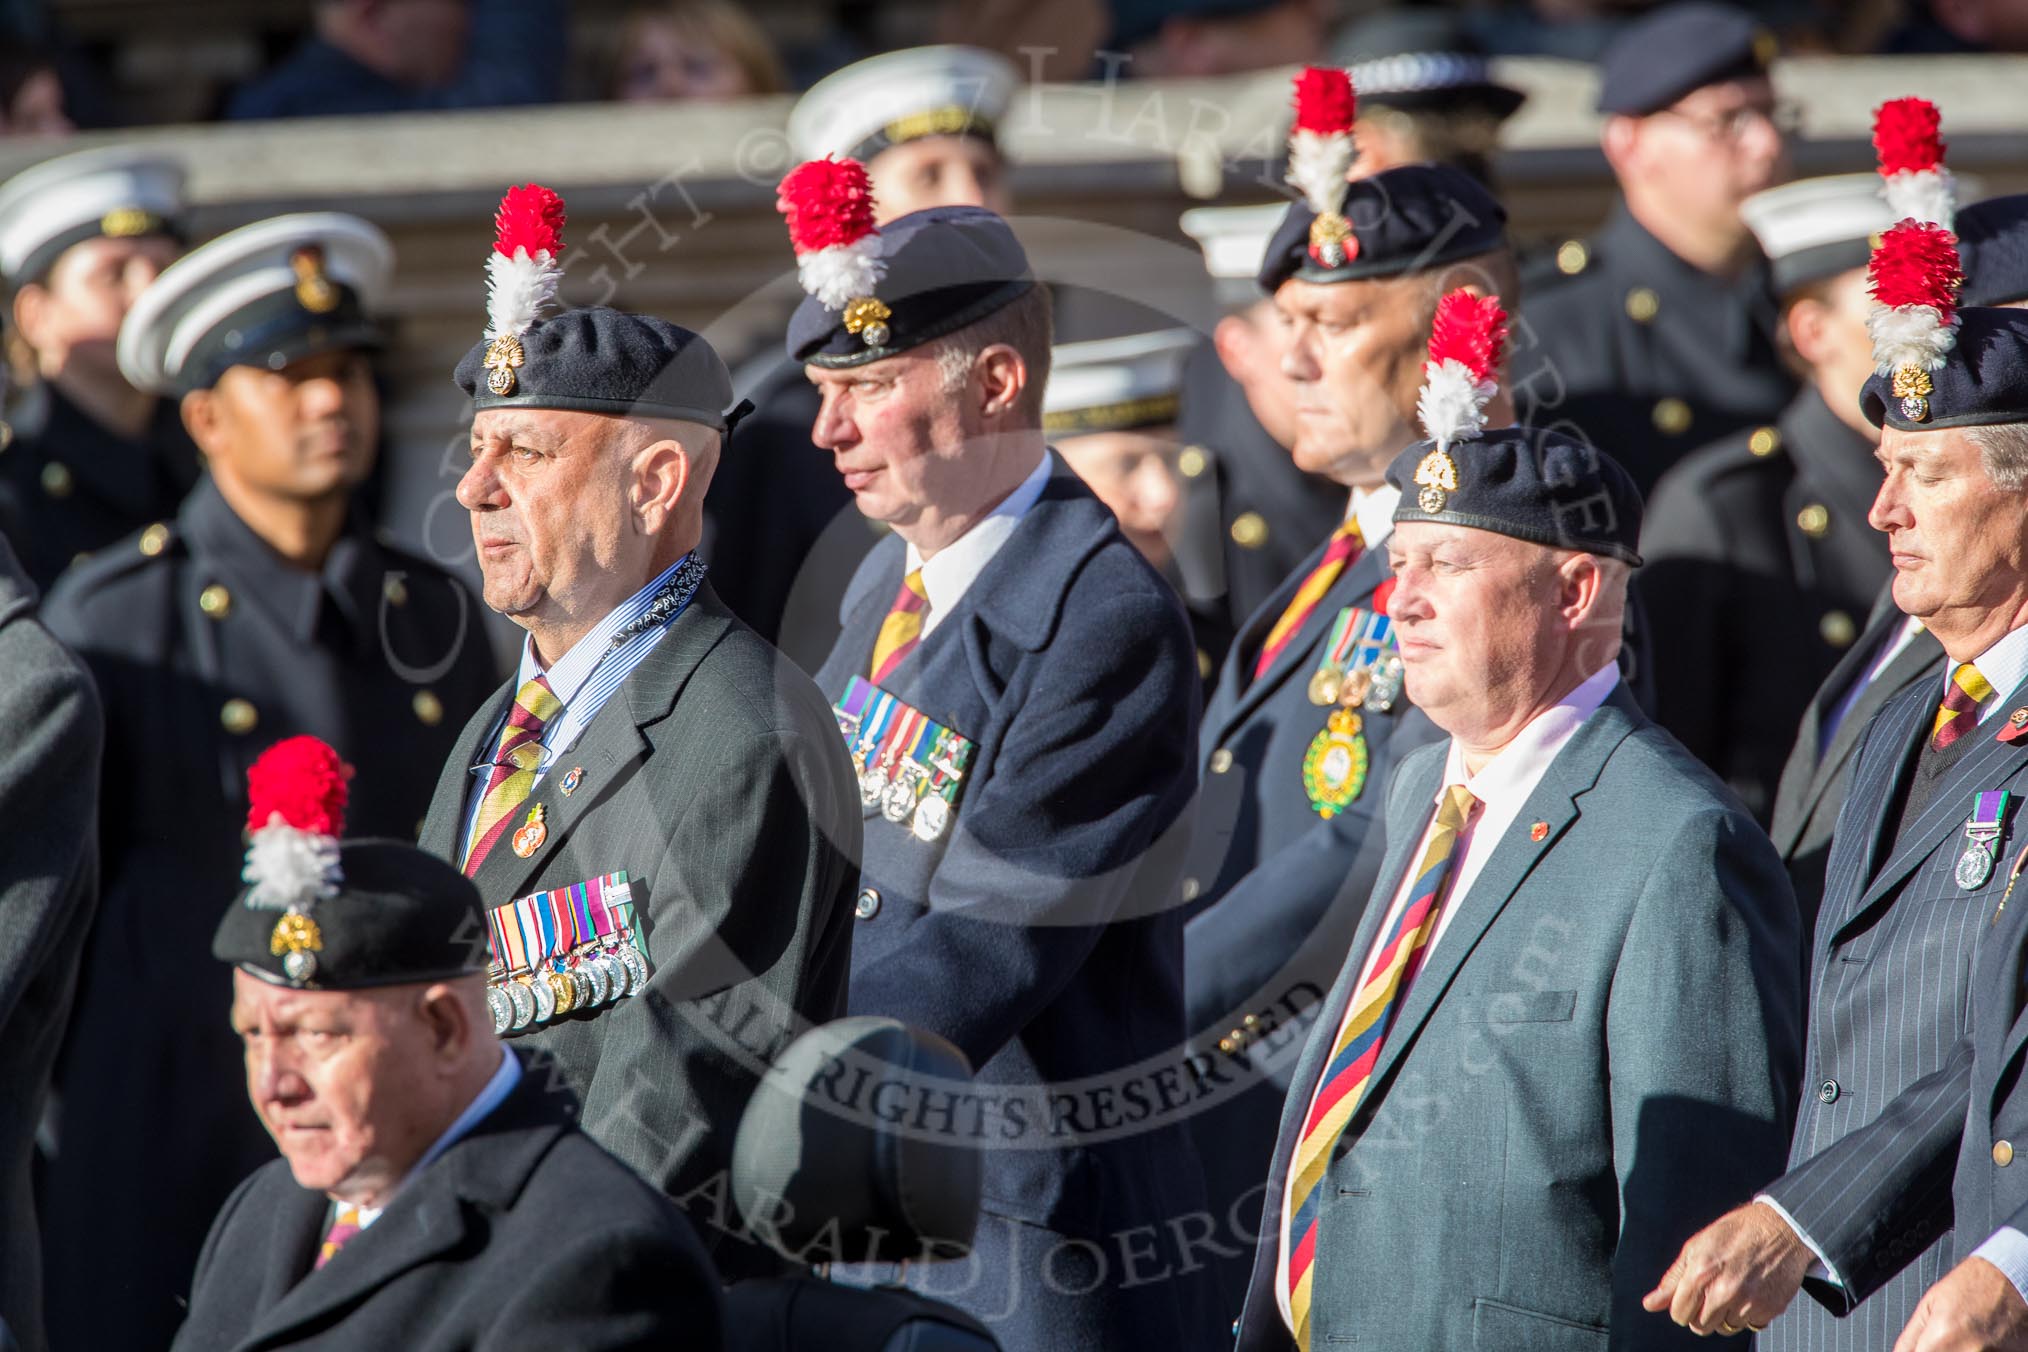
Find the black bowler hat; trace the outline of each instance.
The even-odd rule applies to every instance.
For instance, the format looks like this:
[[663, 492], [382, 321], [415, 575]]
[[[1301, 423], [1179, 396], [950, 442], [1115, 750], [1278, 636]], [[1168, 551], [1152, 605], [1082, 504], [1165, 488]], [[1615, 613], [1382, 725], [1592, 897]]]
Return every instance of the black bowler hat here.
[[243, 876], [248, 885], [228, 907], [214, 934], [213, 956], [272, 984], [307, 990], [348, 990], [449, 979], [485, 971], [489, 955], [481, 898], [473, 884], [449, 863], [404, 842], [388, 840], [339, 841], [350, 770], [329, 746], [311, 737], [293, 737], [269, 747], [248, 771], [250, 842]]
[[1964, 274], [1963, 299], [1968, 306], [1985, 307], [2000, 306], [2028, 300], [2028, 192], [1989, 199], [1958, 210], [1954, 222]]
[[1029, 292], [1036, 285], [1025, 251], [1007, 223], [993, 212], [970, 206], [946, 206], [917, 211], [876, 229], [870, 186], [863, 166], [852, 160], [819, 159], [805, 162], [784, 179], [778, 197], [797, 256], [799, 277], [808, 294], [790, 319], [786, 347], [792, 360], [836, 370], [876, 361], [939, 339], [989, 316]]
[[1334, 263], [1320, 256], [1313, 244], [1313, 226], [1319, 217], [1305, 202], [1291, 203], [1270, 240], [1257, 279], [1262, 290], [1271, 294], [1290, 278], [1317, 283], [1334, 283], [1423, 272], [1505, 246], [1506, 211], [1484, 186], [1464, 171], [1445, 165], [1413, 165], [1394, 168], [1345, 185], [1337, 213], [1349, 228], [1350, 243]]
[[512, 407], [567, 410], [622, 417], [670, 418], [729, 432], [749, 407], [733, 408], [731, 377], [722, 359], [700, 335], [662, 319], [601, 306], [576, 308], [544, 317], [561, 283], [565, 207], [559, 194], [532, 183], [508, 190], [497, 213], [494, 251], [489, 258], [488, 326], [484, 337], [460, 360], [453, 377], [479, 410]]
[[1597, 106], [1601, 113], [1643, 116], [1663, 110], [1699, 87], [1765, 74], [1777, 51], [1775, 37], [1748, 12], [1730, 5], [1691, 0], [1661, 7], [1628, 25], [1605, 50], [1600, 61], [1600, 81]]

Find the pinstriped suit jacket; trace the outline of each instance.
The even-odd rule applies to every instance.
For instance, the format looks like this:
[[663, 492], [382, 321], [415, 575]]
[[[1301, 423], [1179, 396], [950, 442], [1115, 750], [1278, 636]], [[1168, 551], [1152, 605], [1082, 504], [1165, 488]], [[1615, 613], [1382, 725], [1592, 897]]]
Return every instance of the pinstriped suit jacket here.
[[[2012, 858], [2028, 840], [2018, 803], [2011, 805], [1993, 878], [1974, 892], [1958, 888], [1954, 874], [1974, 793], [1995, 788], [2028, 793], [2028, 745], [1996, 742], [1997, 722], [1989, 720], [1971, 733], [1978, 743], [1953, 767], [1898, 849], [1895, 798], [1929, 733], [1941, 686], [1923, 680], [1886, 705], [1864, 735], [1831, 849], [1812, 971], [1812, 1013], [1805, 1064], [1806, 1090], [1791, 1152], [1792, 1172], [1767, 1190], [1817, 1243], [1838, 1238], [1838, 1196], [1820, 1187], [1820, 1171], [1794, 1169], [1876, 1118], [1903, 1089], [1945, 1067], [1965, 1028], [1975, 961]], [[1770, 1325], [1759, 1345], [1770, 1352], [1876, 1352], [1892, 1345], [1925, 1289], [1946, 1271], [1952, 1257], [1944, 1223], [1924, 1230], [1901, 1226], [1891, 1255], [1884, 1249], [1865, 1264], [1832, 1255], [1864, 1300], [1844, 1319], [1811, 1302], [1798, 1302]], [[2006, 696], [2003, 712], [2028, 701], [2026, 685]], [[1947, 1202], [1948, 1174], [1934, 1197]]]

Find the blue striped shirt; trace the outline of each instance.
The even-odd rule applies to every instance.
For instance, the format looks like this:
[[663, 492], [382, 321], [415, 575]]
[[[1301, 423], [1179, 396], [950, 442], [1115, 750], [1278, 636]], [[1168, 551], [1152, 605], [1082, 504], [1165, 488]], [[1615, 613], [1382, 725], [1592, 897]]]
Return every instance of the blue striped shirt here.
[[[653, 625], [615, 649], [610, 646], [614, 636], [647, 612], [652, 597], [692, 557], [687, 553], [611, 612], [546, 670], [550, 688], [564, 708], [545, 725], [535, 784], [539, 785], [553, 764], [572, 747], [615, 690], [660, 641], [670, 624]], [[490, 758], [471, 768], [473, 781], [465, 814], [463, 837], [468, 851], [484, 788], [494, 766]], [[531, 636], [525, 639], [516, 679], [516, 690], [544, 673]], [[505, 712], [483, 743], [489, 753], [496, 747]]]

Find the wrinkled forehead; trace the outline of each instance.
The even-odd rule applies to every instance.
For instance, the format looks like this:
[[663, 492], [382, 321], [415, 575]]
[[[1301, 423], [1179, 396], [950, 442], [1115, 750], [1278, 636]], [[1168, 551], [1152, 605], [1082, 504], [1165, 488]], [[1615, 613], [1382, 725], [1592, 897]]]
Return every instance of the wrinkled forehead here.
[[504, 406], [479, 410], [474, 414], [471, 429], [473, 443], [519, 441], [552, 446], [568, 444], [602, 445], [611, 437], [616, 418], [572, 410], [534, 408], [522, 406]]

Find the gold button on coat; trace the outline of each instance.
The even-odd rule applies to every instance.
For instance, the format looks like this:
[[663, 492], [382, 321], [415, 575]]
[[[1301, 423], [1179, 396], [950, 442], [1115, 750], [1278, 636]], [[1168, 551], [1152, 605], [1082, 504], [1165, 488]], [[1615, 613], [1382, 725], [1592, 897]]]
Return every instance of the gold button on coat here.
[[1559, 271], [1566, 275], [1577, 275], [1587, 267], [1590, 258], [1588, 246], [1581, 240], [1573, 239], [1565, 241], [1556, 251], [1555, 260]]
[[160, 555], [169, 541], [170, 533], [166, 524], [156, 523], [142, 532], [138, 541], [138, 549], [144, 556], [153, 557]]
[[1246, 549], [1256, 549], [1265, 543], [1269, 535], [1269, 530], [1265, 520], [1258, 512], [1248, 511], [1235, 518], [1230, 527], [1230, 535], [1234, 542]]
[[1200, 447], [1193, 445], [1184, 447], [1178, 457], [1178, 471], [1185, 478], [1196, 478], [1201, 476], [1208, 466], [1208, 458], [1206, 452]]
[[395, 576], [389, 576], [384, 580], [383, 595], [388, 604], [397, 607], [404, 606], [408, 599], [408, 591], [402, 579]]
[[63, 463], [52, 461], [44, 465], [40, 475], [40, 483], [47, 496], [60, 500], [69, 497], [74, 487], [72, 472]]
[[1225, 774], [1231, 767], [1234, 759], [1230, 750], [1222, 747], [1214, 751], [1208, 766], [1213, 774]]
[[425, 689], [417, 692], [413, 697], [412, 704], [413, 711], [418, 720], [425, 726], [433, 727], [438, 725], [443, 717], [444, 710], [440, 700], [431, 690]]
[[1679, 436], [1689, 430], [1693, 417], [1690, 407], [1683, 400], [1673, 397], [1664, 397], [1656, 402], [1651, 413], [1655, 427], [1665, 435]]
[[1779, 430], [1771, 426], [1764, 426], [1755, 430], [1749, 437], [1748, 446], [1750, 451], [1754, 456], [1763, 458], [1772, 454], [1779, 449], [1781, 442]]
[[1992, 1149], [1992, 1157], [1996, 1165], [2004, 1168], [2010, 1164], [2014, 1156], [2014, 1149], [2008, 1140], [2000, 1140], [1995, 1142]]
[[1824, 505], [1813, 503], [1807, 505], [1800, 510], [1796, 518], [1798, 527], [1805, 535], [1813, 539], [1821, 538], [1828, 532], [1831, 522], [1830, 514]]
[[1643, 286], [1634, 288], [1628, 292], [1625, 301], [1626, 313], [1638, 323], [1647, 323], [1653, 320], [1659, 312], [1659, 296], [1654, 290]]
[[202, 613], [215, 621], [222, 621], [229, 616], [232, 606], [232, 598], [228, 589], [220, 584], [213, 584], [203, 589], [199, 597], [199, 605]]
[[1841, 610], [1833, 610], [1826, 613], [1820, 622], [1820, 635], [1828, 645], [1841, 649], [1850, 646], [1857, 634], [1857, 624], [1850, 614]]
[[227, 701], [221, 709], [220, 718], [222, 727], [229, 733], [236, 735], [244, 735], [253, 731], [258, 722], [258, 714], [254, 704], [242, 698], [234, 698]]

